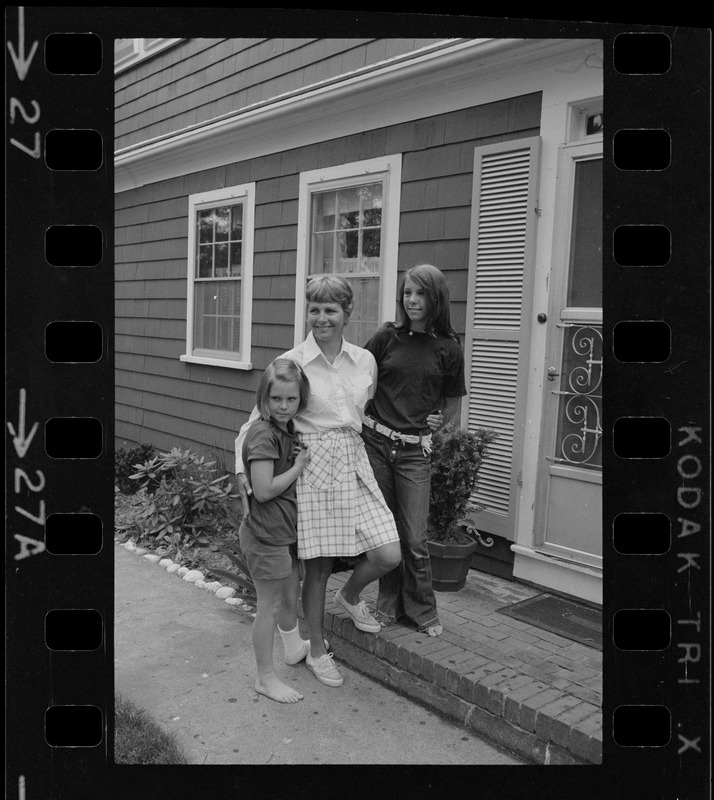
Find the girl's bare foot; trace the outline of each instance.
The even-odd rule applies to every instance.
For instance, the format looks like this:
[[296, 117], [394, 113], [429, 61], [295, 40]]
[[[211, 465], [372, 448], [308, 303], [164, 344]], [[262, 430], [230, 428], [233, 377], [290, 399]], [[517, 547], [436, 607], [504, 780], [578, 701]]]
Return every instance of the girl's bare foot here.
[[303, 695], [280, 681], [276, 676], [268, 678], [257, 677], [254, 685], [255, 691], [281, 703], [295, 703], [303, 699]]

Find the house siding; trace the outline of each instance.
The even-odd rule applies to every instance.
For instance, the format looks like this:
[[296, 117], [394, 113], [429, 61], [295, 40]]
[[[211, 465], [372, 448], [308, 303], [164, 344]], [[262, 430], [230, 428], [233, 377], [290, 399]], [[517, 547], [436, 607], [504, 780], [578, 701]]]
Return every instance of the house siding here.
[[117, 75], [115, 130], [115, 146], [117, 150], [240, 110], [312, 84], [327, 80], [390, 58], [406, 54], [438, 41], [434, 39], [255, 39], [234, 38], [230, 39], [186, 39]]
[[[163, 450], [180, 444], [223, 452], [231, 469], [233, 438], [251, 410], [260, 373], [274, 357], [293, 346], [299, 181], [299, 172], [397, 153], [402, 153], [401, 212], [399, 230], [399, 271], [424, 261], [434, 263], [445, 272], [451, 291], [454, 328], [464, 337], [474, 148], [479, 145], [538, 135], [541, 107], [540, 92], [361, 133], [155, 183], [118, 194], [116, 208], [116, 321], [117, 445], [150, 442]], [[251, 371], [182, 362], [178, 358], [185, 352], [188, 195], [249, 182], [256, 182]], [[359, 45], [362, 55], [352, 54], [355, 59], [382, 58], [384, 53], [372, 42]], [[281, 53], [296, 64], [309, 57], [304, 44]]]

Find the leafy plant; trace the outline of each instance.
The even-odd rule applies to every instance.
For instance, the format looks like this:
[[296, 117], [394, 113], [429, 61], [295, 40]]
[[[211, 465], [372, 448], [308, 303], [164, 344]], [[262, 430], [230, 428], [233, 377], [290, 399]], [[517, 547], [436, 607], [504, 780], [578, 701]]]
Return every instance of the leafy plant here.
[[489, 445], [495, 440], [497, 433], [491, 429], [479, 428], [474, 431], [464, 430], [454, 423], [450, 423], [433, 435], [428, 538], [432, 541], [444, 543], [462, 541], [469, 536], [460, 532], [457, 526], [464, 516], [471, 496], [476, 486], [480, 467], [487, 454]]
[[210, 545], [208, 534], [221, 534], [234, 527], [237, 516], [236, 504], [240, 504], [240, 498], [231, 481], [231, 476], [227, 474], [216, 475], [215, 462], [209, 461], [188, 449], [173, 448], [170, 452], [161, 452], [137, 467], [137, 471], [129, 477], [136, 482], [143, 491], [137, 494], [136, 501], [125, 512], [123, 520], [116, 526], [119, 531], [136, 536], [139, 542], [182, 558], [182, 551], [197, 545]]
[[251, 578], [247, 564], [244, 559], [242, 552], [238, 543], [227, 540], [219, 541], [213, 538], [211, 540], [214, 546], [230, 560], [236, 567], [238, 571], [231, 571], [213, 566], [209, 567], [210, 572], [218, 577], [226, 579], [238, 585], [243, 591], [244, 596], [255, 602], [257, 598], [256, 588]]
[[135, 472], [138, 465], [143, 463], [155, 456], [156, 448], [151, 444], [141, 444], [130, 448], [124, 447], [120, 448], [115, 451], [115, 484], [123, 494], [134, 494], [139, 487], [138, 485], [130, 480], [131, 474]]

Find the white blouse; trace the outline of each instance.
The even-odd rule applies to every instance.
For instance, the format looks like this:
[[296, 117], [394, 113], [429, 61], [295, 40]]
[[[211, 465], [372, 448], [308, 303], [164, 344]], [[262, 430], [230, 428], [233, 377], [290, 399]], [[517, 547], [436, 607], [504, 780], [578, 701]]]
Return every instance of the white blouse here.
[[[310, 382], [310, 399], [307, 409], [293, 419], [296, 432], [302, 433], [318, 433], [327, 429], [348, 427], [361, 432], [365, 406], [375, 393], [378, 370], [374, 356], [366, 350], [342, 339], [341, 349], [332, 364], [327, 360], [311, 332], [301, 344], [280, 356], [294, 361], [301, 365]], [[248, 421], [243, 425], [235, 443], [236, 473], [245, 472], [241, 454], [242, 444], [249, 426], [259, 417], [258, 410], [254, 408]]]

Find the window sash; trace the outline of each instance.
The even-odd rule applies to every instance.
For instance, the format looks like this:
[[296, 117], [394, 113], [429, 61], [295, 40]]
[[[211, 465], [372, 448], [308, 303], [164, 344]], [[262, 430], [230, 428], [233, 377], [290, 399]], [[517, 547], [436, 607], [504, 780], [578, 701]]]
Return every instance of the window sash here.
[[301, 175], [296, 294], [295, 343], [301, 341], [309, 330], [305, 316], [304, 292], [307, 279], [313, 275], [328, 273], [345, 278], [354, 289], [355, 308], [344, 336], [353, 343], [363, 346], [386, 318], [394, 319], [396, 297], [399, 211], [401, 176], [401, 155], [397, 154], [308, 172]]
[[252, 369], [250, 358], [252, 283], [252, 252], [254, 213], [254, 183], [189, 196], [189, 256], [187, 283], [187, 350], [182, 360]]

